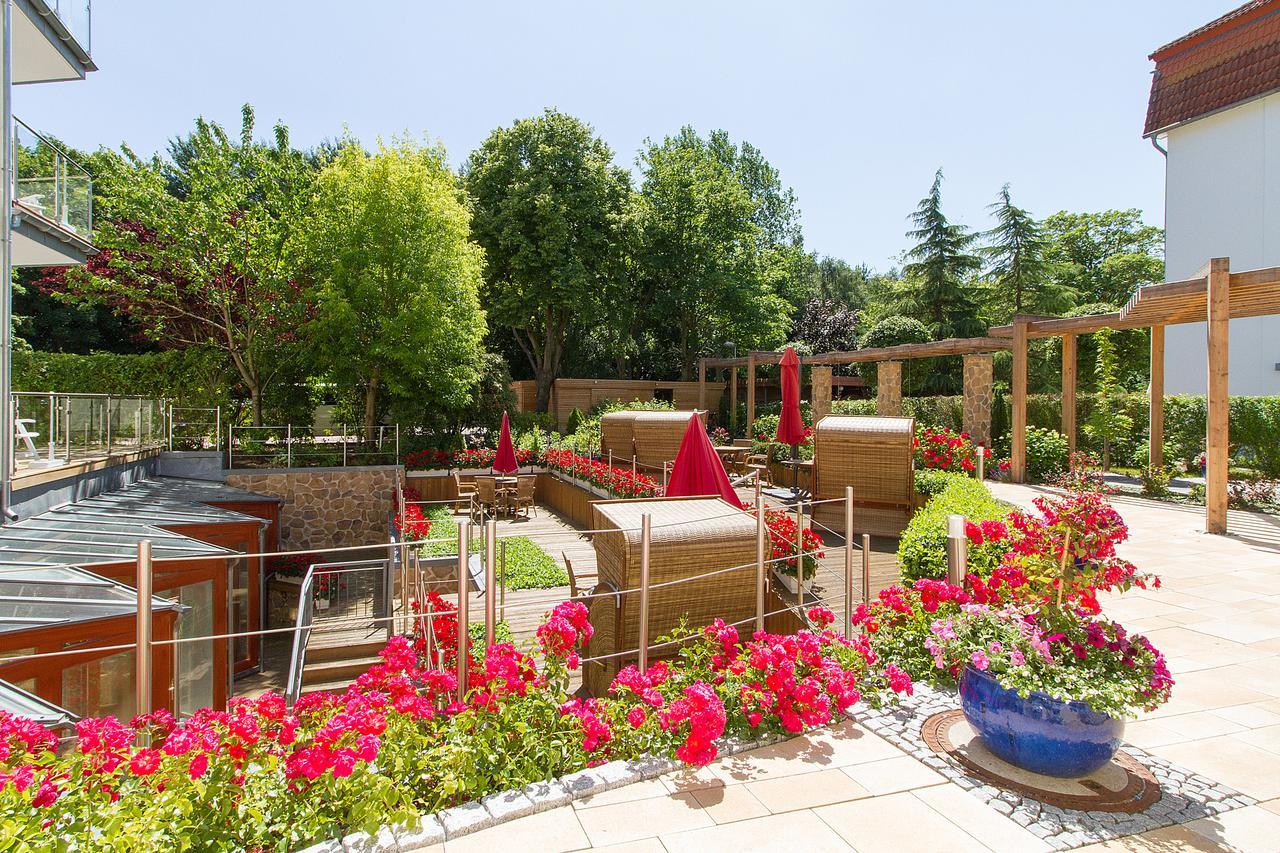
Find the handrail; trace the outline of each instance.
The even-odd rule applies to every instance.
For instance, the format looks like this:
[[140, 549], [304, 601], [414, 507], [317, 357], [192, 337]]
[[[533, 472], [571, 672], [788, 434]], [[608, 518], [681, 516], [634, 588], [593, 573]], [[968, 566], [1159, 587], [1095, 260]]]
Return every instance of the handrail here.
[[310, 636], [314, 615], [315, 563], [308, 568], [299, 591], [299, 602], [290, 660], [290, 666], [286, 684], [286, 697], [290, 705], [295, 704], [301, 693], [303, 668], [307, 643]]

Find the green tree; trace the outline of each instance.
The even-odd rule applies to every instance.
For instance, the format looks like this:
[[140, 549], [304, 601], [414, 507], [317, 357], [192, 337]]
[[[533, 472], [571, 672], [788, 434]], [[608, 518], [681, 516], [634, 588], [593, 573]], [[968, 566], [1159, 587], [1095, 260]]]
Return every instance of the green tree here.
[[950, 222], [942, 211], [940, 191], [944, 173], [939, 168], [929, 192], [920, 202], [910, 219], [916, 227], [907, 236], [919, 241], [907, 254], [911, 262], [904, 267], [905, 294], [916, 315], [926, 322], [934, 339], [975, 336], [983, 333], [984, 328], [979, 316], [979, 303], [970, 278], [981, 266], [981, 259], [971, 252], [977, 237], [964, 226]]
[[381, 146], [371, 156], [351, 140], [319, 175], [300, 247], [315, 281], [313, 290], [318, 312], [306, 329], [318, 364], [336, 382], [362, 396], [364, 427], [370, 434], [390, 400], [408, 401], [424, 409], [455, 408], [467, 403], [479, 374], [484, 317], [478, 305], [484, 254], [470, 239], [469, 213], [440, 147], [421, 147], [405, 140]]
[[812, 281], [811, 285], [815, 298], [830, 302], [836, 302], [861, 311], [866, 307], [868, 283], [872, 275], [870, 268], [865, 265], [852, 266], [843, 260], [814, 253], [809, 256], [808, 273]]
[[315, 176], [302, 154], [290, 147], [287, 128], [277, 124], [272, 144], [254, 141], [254, 111], [244, 106], [240, 139], [234, 142], [219, 125], [198, 118], [195, 131], [181, 142], [186, 155], [181, 164], [157, 157], [144, 161], [127, 148], [95, 158], [96, 230], [94, 241], [102, 252], [83, 267], [68, 270], [61, 285], [74, 297], [109, 306], [164, 349], [207, 345], [226, 353], [250, 396], [253, 423], [261, 425], [264, 395], [275, 386], [292, 384], [301, 368], [302, 352], [296, 333], [309, 312], [287, 244], [294, 236]]
[[578, 321], [583, 326], [602, 313], [603, 293], [618, 271], [620, 233], [631, 193], [629, 173], [612, 164], [612, 152], [585, 122], [548, 108], [540, 117], [518, 120], [511, 128], [497, 128], [473, 154], [463, 168], [463, 183], [474, 200], [473, 237], [487, 253], [484, 298], [491, 322], [507, 327], [532, 368], [537, 389], [536, 410], [547, 411], [554, 379], [559, 376], [567, 342]]
[[1143, 224], [1141, 210], [1130, 209], [1087, 213], [1058, 212], [1043, 222], [1045, 236], [1048, 242], [1045, 259], [1063, 270], [1060, 283], [1078, 292], [1082, 302], [1097, 302], [1124, 305], [1138, 286], [1163, 280], [1163, 229]]
[[638, 199], [641, 262], [654, 294], [655, 327], [672, 343], [682, 379], [691, 379], [698, 356], [719, 349], [725, 341], [733, 341], [739, 351], [777, 346], [790, 330], [794, 299], [801, 293], [799, 267], [803, 254], [794, 241], [798, 235], [777, 208], [789, 205], [789, 193], [778, 195], [776, 180], [762, 177], [766, 170], [754, 149], [739, 150], [721, 130], [704, 139], [692, 127], [685, 127], [676, 135], [646, 146], [638, 158], [643, 177]]
[[[892, 315], [882, 319], [867, 330], [862, 337], [860, 343], [860, 349], [874, 349], [905, 344], [926, 343], [933, 339], [928, 328], [918, 320], [912, 317]], [[932, 359], [910, 359], [903, 364], [903, 396], [912, 396], [920, 393], [927, 388]], [[876, 375], [875, 363], [859, 366], [863, 376], [869, 383], [875, 381]]]
[[1005, 315], [1028, 313], [1058, 315], [1070, 310], [1076, 301], [1074, 291], [1055, 280], [1055, 268], [1046, 258], [1048, 243], [1042, 227], [1029, 212], [1012, 203], [1009, 186], [1005, 183], [996, 202], [989, 206], [996, 218], [997, 226], [983, 235], [988, 242], [981, 252], [989, 263], [986, 272], [998, 303], [1006, 306]]
[[1095, 334], [1097, 346], [1097, 358], [1095, 366], [1096, 388], [1095, 406], [1084, 427], [1091, 439], [1102, 443], [1102, 465], [1104, 470], [1109, 470], [1111, 443], [1126, 435], [1133, 427], [1132, 418], [1121, 409], [1119, 398], [1122, 392], [1118, 379], [1118, 359], [1111, 329], [1105, 329]]

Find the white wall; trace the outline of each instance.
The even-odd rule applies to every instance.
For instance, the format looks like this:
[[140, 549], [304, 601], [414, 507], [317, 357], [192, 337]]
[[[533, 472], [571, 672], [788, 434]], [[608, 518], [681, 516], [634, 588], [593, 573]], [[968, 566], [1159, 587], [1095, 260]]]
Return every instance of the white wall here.
[[[1229, 257], [1233, 271], [1280, 265], [1280, 92], [1192, 122], [1168, 132], [1166, 174], [1166, 281], [1193, 277], [1212, 257]], [[1280, 315], [1231, 321], [1230, 335], [1230, 393], [1240, 395], [1280, 395]], [[1166, 333], [1166, 393], [1205, 393], [1207, 367], [1204, 323], [1169, 326]]]

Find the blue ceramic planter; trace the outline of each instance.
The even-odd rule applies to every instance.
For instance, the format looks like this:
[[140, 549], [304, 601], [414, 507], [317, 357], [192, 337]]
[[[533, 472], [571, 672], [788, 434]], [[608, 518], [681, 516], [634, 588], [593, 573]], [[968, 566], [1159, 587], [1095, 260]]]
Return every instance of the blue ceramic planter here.
[[1022, 769], [1055, 777], [1076, 778], [1087, 775], [1106, 764], [1121, 745], [1125, 721], [1092, 710], [1085, 702], [1059, 700], [1035, 691], [1024, 699], [1016, 691], [1003, 688], [992, 675], [969, 667], [963, 674], [959, 687], [963, 713], [988, 749], [1002, 759]]

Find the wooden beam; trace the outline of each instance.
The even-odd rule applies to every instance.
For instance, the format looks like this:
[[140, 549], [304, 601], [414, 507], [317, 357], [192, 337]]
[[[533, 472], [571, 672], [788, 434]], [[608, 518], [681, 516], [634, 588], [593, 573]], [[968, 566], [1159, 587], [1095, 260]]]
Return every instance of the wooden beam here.
[[1027, 392], [1028, 322], [1018, 321], [1014, 323], [1013, 350], [1011, 439], [1012, 447], [1010, 466], [1010, 478], [1012, 482], [1021, 483], [1026, 481], [1026, 454]]
[[738, 419], [737, 412], [738, 380], [738, 369], [735, 365], [728, 368], [729, 375], [728, 379], [729, 385], [729, 407], [730, 431], [732, 435], [736, 436]]
[[753, 436], [753, 426], [755, 415], [756, 381], [756, 368], [755, 353], [747, 355], [746, 361], [747, 375], [746, 400], [746, 432], [748, 437]]
[[1061, 414], [1062, 432], [1067, 438], [1070, 459], [1077, 449], [1076, 401], [1077, 379], [1077, 337], [1073, 334], [1063, 335], [1062, 346], [1062, 409]]
[[1216, 258], [1211, 261], [1208, 275], [1207, 328], [1208, 369], [1207, 382], [1206, 485], [1206, 533], [1226, 534], [1227, 517], [1229, 446], [1229, 413], [1228, 356], [1231, 277], [1228, 258]]
[[[1078, 334], [1095, 332], [1105, 328], [1123, 328], [1119, 311], [1106, 314], [1035, 321], [1023, 323], [1027, 329], [1027, 337], [1033, 339], [1060, 336], [1069, 333]], [[1016, 324], [994, 327], [988, 330], [989, 335], [1000, 338], [1013, 338]]]
[[1149, 431], [1149, 453], [1148, 464], [1150, 468], [1159, 469], [1164, 467], [1163, 448], [1164, 426], [1164, 362], [1165, 338], [1163, 326], [1153, 326], [1151, 330], [1150, 349]]
[[1009, 349], [1008, 340], [986, 337], [974, 338], [954, 338], [925, 343], [900, 345], [843, 352], [828, 352], [805, 357], [805, 363], [811, 365], [839, 365], [888, 361], [898, 361], [919, 358], [980, 353]]

